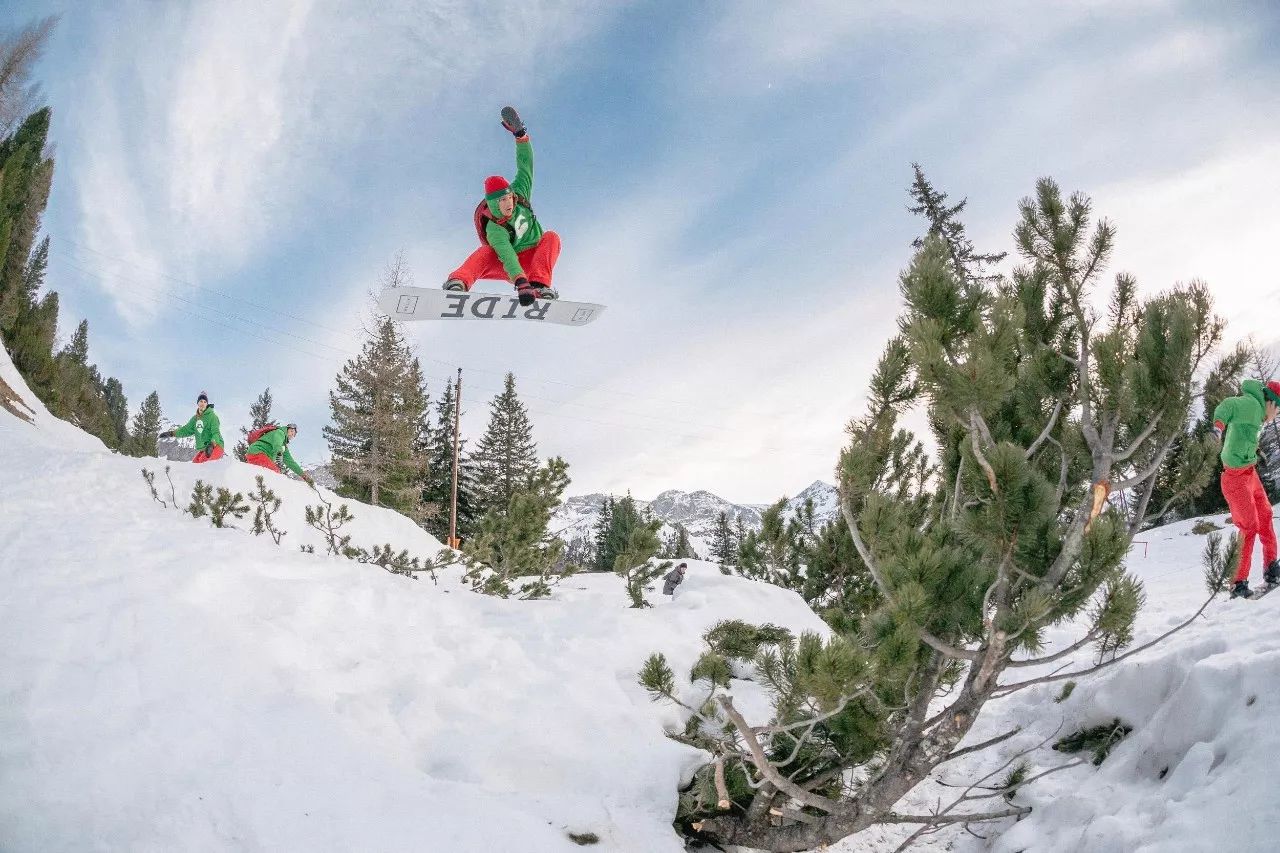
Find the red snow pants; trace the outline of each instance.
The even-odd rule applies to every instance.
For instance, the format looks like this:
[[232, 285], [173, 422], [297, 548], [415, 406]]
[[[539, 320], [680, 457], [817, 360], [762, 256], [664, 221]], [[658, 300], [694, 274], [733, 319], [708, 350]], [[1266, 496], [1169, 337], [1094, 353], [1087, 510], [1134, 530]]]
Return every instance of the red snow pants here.
[[217, 460], [223, 458], [224, 454], [223, 448], [217, 445], [210, 445], [209, 449], [200, 451], [193, 459], [193, 463], [202, 463]]
[[247, 454], [244, 462], [266, 468], [276, 473], [282, 473], [280, 469], [271, 458], [265, 454], [259, 453]]
[[1247, 580], [1249, 575], [1255, 536], [1262, 540], [1264, 566], [1277, 559], [1277, 541], [1272, 518], [1272, 507], [1254, 466], [1250, 465], [1240, 468], [1224, 468], [1220, 481], [1222, 492], [1228, 504], [1233, 522], [1239, 528], [1241, 541], [1240, 563], [1235, 577], [1236, 581]]
[[[547, 285], [552, 285], [553, 268], [560, 254], [561, 244], [558, 234], [553, 231], [545, 231], [537, 245], [516, 254], [527, 278], [532, 282]], [[511, 281], [495, 250], [486, 244], [476, 249], [459, 268], [449, 274], [448, 278], [460, 280], [469, 291], [477, 279], [493, 279]]]

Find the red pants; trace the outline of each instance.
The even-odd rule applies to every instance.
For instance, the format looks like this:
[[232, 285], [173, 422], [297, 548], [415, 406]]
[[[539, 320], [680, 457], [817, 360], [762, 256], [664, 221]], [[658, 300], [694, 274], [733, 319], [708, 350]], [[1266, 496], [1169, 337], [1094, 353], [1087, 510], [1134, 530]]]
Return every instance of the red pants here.
[[260, 453], [255, 453], [251, 454], [247, 454], [244, 462], [266, 468], [276, 473], [282, 473], [280, 469], [271, 458], [264, 454]]
[[[521, 266], [530, 282], [551, 285], [554, 266], [560, 253], [561, 243], [558, 234], [553, 231], [546, 231], [536, 245], [517, 254]], [[469, 291], [477, 279], [493, 279], [511, 281], [496, 252], [492, 247], [485, 245], [476, 249], [457, 270], [453, 271], [448, 277], [463, 282]]]
[[1253, 465], [1240, 468], [1225, 468], [1221, 476], [1221, 489], [1229, 507], [1234, 524], [1239, 528], [1241, 541], [1240, 561], [1235, 581], [1247, 580], [1250, 569], [1255, 536], [1260, 537], [1262, 542], [1264, 566], [1277, 559], [1277, 540], [1273, 525], [1271, 504]]
[[193, 463], [202, 463], [217, 460], [223, 458], [224, 454], [223, 448], [217, 445], [210, 445], [207, 450], [201, 450], [192, 460]]

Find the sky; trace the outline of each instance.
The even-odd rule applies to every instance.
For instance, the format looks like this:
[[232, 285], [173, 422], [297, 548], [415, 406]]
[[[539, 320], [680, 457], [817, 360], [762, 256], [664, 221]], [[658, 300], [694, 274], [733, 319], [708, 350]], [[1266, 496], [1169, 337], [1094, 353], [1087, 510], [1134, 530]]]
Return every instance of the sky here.
[[906, 210], [913, 161], [952, 199], [967, 198], [966, 226], [979, 251], [1011, 251], [1018, 202], [1042, 175], [1088, 195], [1119, 231], [1112, 272], [1132, 272], [1146, 295], [1198, 277], [1210, 284], [1232, 336], [1274, 341], [1280, 282], [1272, 260], [1280, 219], [1280, 3], [1257, 2], [968, 2], [624, 3], [534, 0], [504, 6], [459, 0], [397, 0], [373, 4], [329, 0], [44, 2], [4, 0], [0, 26], [11, 29], [49, 13], [62, 16], [37, 73], [54, 116], [55, 183], [43, 226], [53, 240], [47, 285], [61, 294], [63, 334], [89, 318], [91, 360], [123, 382], [133, 409], [154, 388], [170, 420], [184, 422], [207, 389], [230, 441], [259, 391], [271, 387], [277, 418], [300, 424], [294, 452], [304, 465], [324, 462], [329, 390], [344, 362], [357, 354], [385, 268], [401, 254], [417, 285], [437, 287], [477, 244], [470, 217], [487, 174], [514, 176], [514, 144], [497, 119], [503, 104], [519, 108], [535, 147], [534, 209], [564, 243], [554, 282], [563, 297], [609, 305], [601, 320], [582, 328], [442, 322], [405, 324], [435, 395], [463, 368], [463, 436], [477, 441], [508, 370], [530, 412], [540, 453], [569, 461], [573, 493], [707, 489], [737, 502], [766, 503], [832, 475], [847, 421], [861, 414], [868, 377], [901, 307], [897, 281], [923, 223]]

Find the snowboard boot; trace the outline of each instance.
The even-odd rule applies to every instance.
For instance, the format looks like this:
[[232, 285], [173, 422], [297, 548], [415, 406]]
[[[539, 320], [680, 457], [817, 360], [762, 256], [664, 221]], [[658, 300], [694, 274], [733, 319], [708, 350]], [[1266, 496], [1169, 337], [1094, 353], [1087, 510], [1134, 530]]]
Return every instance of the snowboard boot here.
[[1280, 583], [1280, 559], [1271, 562], [1265, 569], [1264, 578], [1265, 582], [1270, 586], [1274, 586]]
[[558, 294], [556, 290], [550, 286], [539, 282], [530, 282], [534, 290], [536, 298], [550, 300], [558, 299]]
[[455, 279], [448, 279], [443, 285], [443, 290], [451, 292], [466, 292], [467, 290], [466, 286], [462, 281]]
[[1236, 581], [1231, 593], [1231, 598], [1250, 598], [1251, 591], [1247, 580]]

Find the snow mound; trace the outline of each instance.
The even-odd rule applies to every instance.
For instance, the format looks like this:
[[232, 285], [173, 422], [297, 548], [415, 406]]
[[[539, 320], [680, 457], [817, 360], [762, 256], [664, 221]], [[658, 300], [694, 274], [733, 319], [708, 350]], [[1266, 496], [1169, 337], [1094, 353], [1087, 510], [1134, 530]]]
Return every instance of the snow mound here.
[[0, 345], [0, 445], [7, 445], [17, 441], [21, 435], [28, 443], [47, 448], [83, 451], [103, 451], [105, 447], [100, 440], [70, 424], [51, 415], [24, 381], [5, 350]]
[[[797, 596], [695, 563], [673, 599], [653, 592], [654, 609], [630, 610], [620, 581], [612, 576], [572, 577], [550, 601], [506, 601], [475, 595], [448, 572], [437, 586], [331, 556], [300, 554], [298, 545], [322, 540], [301, 522], [304, 505], [318, 501], [307, 486], [269, 473], [266, 480], [285, 502], [279, 525], [288, 531], [282, 546], [240, 530], [219, 529], [154, 503], [138, 471], [145, 464], [157, 471], [161, 498], [170, 498], [162, 462], [93, 452], [70, 425], [32, 424], [0, 411], [0, 816], [0, 850], [100, 850], [519, 851], [578, 851], [567, 832], [596, 833], [601, 851], [681, 851], [683, 847], [670, 826], [678, 786], [703, 758], [663, 735], [679, 719], [672, 709], [651, 702], [635, 678], [648, 654], [663, 650], [676, 668], [688, 670], [701, 650], [700, 634], [722, 618], [776, 622], [797, 631], [824, 627]], [[385, 542], [430, 557], [441, 544], [395, 513], [351, 502], [353, 543], [367, 547]], [[171, 466], [176, 493], [185, 500], [195, 479], [246, 492], [259, 470], [225, 459], [215, 464]]]

